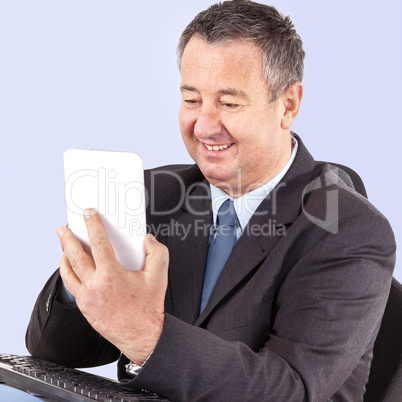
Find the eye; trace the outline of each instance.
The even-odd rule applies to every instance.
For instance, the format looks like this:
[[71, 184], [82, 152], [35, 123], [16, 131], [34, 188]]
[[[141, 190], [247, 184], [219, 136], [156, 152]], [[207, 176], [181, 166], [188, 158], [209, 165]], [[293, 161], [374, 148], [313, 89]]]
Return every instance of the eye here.
[[222, 102], [223, 105], [226, 109], [231, 110], [237, 109], [239, 106], [238, 104], [227, 102]]
[[195, 106], [199, 104], [199, 101], [195, 99], [185, 99], [183, 100], [186, 105], [190, 107], [191, 107]]

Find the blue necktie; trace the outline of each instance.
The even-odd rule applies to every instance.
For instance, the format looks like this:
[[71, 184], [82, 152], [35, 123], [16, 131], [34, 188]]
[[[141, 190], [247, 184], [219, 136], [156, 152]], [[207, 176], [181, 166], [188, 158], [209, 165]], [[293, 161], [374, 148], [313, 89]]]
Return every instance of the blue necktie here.
[[218, 226], [214, 228], [215, 232], [209, 246], [206, 265], [200, 312], [203, 311], [210, 297], [223, 268], [227, 261], [237, 241], [236, 230], [236, 225], [237, 217], [232, 200], [227, 199], [222, 205], [218, 211], [217, 222]]

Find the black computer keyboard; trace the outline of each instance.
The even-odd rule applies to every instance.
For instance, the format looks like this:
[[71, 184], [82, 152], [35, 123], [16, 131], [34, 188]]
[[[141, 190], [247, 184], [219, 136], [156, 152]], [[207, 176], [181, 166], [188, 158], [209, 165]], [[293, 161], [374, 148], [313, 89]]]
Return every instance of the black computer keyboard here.
[[18, 389], [26, 391], [47, 401], [85, 402], [89, 401], [120, 402], [145, 401], [167, 401], [167, 399], [162, 398], [155, 394], [144, 390], [137, 390], [126, 387], [122, 384], [102, 377], [63, 366], [40, 359], [29, 356], [20, 356], [8, 354], [0, 354], [0, 382]]

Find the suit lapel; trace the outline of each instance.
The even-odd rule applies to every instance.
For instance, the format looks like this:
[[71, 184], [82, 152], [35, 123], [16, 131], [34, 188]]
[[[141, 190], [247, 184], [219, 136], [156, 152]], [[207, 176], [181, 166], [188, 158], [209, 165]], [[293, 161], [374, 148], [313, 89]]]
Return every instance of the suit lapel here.
[[209, 315], [220, 302], [224, 298], [246, 277], [252, 273], [269, 254], [277, 243], [285, 234], [286, 230], [297, 218], [301, 211], [302, 197], [303, 191], [311, 180], [315, 162], [299, 138], [299, 148], [295, 160], [287, 173], [282, 180], [269, 196], [263, 201], [244, 230], [220, 276], [209, 301], [205, 309], [194, 324], [199, 326]]
[[[172, 218], [176, 227], [175, 237], [169, 237], [168, 244], [170, 258], [169, 279], [174, 315], [184, 321], [193, 324], [198, 317], [199, 313], [209, 237], [209, 231], [212, 219], [210, 192], [208, 181], [204, 181], [195, 186], [192, 192], [187, 196], [183, 206], [176, 217]], [[182, 235], [177, 236], [178, 232]]]

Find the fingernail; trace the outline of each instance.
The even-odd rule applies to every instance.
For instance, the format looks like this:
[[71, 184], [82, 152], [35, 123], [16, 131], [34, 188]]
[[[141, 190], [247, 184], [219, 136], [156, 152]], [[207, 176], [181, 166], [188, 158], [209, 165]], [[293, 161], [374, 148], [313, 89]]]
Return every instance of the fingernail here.
[[150, 233], [149, 232], [146, 236], [149, 240], [154, 241], [156, 240], [154, 236]]
[[96, 211], [93, 209], [85, 209], [83, 213], [85, 219], [89, 219], [92, 218], [92, 215], [96, 214]]
[[63, 236], [64, 236], [65, 232], [65, 228], [63, 227], [59, 227], [56, 232], [59, 239], [60, 241]]

